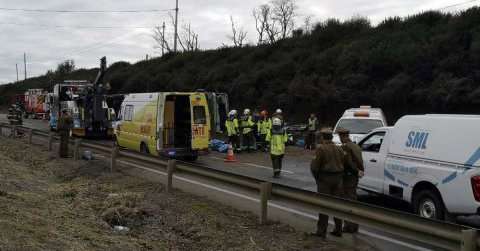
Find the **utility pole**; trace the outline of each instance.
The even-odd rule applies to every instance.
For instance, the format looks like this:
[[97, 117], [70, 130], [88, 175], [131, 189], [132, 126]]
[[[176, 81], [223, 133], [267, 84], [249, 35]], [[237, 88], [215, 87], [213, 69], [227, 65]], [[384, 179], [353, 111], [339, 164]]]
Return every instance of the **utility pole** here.
[[18, 68], [18, 64], [16, 64], [16, 69], [17, 83], [19, 80], [19, 75]]
[[175, 17], [175, 26], [174, 30], [175, 28], [174, 37], [174, 51], [176, 54], [177, 50], [177, 46], [178, 32], [178, 14], [179, 10], [178, 5], [178, 0], [176, 0]]
[[27, 78], [27, 73], [26, 58], [26, 53], [24, 53], [24, 69], [25, 81]]
[[162, 58], [164, 55], [165, 39], [165, 22], [163, 22], [162, 29]]

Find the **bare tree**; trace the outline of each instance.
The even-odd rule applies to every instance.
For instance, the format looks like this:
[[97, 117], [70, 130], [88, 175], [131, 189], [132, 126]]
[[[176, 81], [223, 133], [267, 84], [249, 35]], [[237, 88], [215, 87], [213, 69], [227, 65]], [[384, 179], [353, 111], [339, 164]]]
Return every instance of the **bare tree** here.
[[239, 27], [236, 27], [234, 20], [232, 16], [230, 16], [231, 23], [232, 29], [232, 36], [229, 36], [229, 37], [232, 41], [235, 47], [241, 47], [243, 46], [245, 41], [246, 41], [247, 33], [248, 32], [244, 31], [243, 27], [237, 28]]
[[[195, 51], [199, 49], [198, 34], [193, 31], [190, 23], [182, 26], [182, 30], [179, 33], [177, 38], [179, 44], [183, 51]], [[165, 50], [168, 53], [173, 52], [173, 50], [170, 46], [167, 37], [165, 29], [165, 23], [162, 27], [158, 26], [153, 29], [153, 34], [152, 36], [155, 41], [154, 49], [162, 49], [162, 55]], [[174, 16], [170, 13], [170, 24], [172, 28], [175, 24], [175, 20]], [[169, 39], [174, 39], [173, 37]]]
[[190, 23], [188, 24], [183, 26], [183, 34], [178, 36], [179, 37], [178, 41], [184, 52], [185, 51], [195, 51], [199, 49], [198, 44], [198, 34], [194, 32], [191, 28], [191, 24]]
[[157, 26], [153, 29], [153, 33], [152, 37], [155, 41], [154, 49], [160, 49], [162, 52], [162, 56], [165, 52], [166, 51], [168, 53], [172, 52], [172, 51], [166, 38], [165, 29], [165, 25], [164, 23], [162, 27], [158, 26]]
[[267, 28], [270, 17], [270, 14], [271, 10], [269, 5], [265, 4], [258, 6], [258, 8], [253, 9], [252, 13], [255, 20], [256, 29], [258, 34], [258, 44], [261, 44], [265, 42], [265, 38], [267, 35]]
[[303, 31], [304, 29], [304, 34], [311, 34], [313, 28], [312, 26], [312, 22], [313, 16], [311, 15], [309, 15], [304, 18], [304, 24]]
[[292, 32], [294, 28], [294, 18], [296, 14], [297, 6], [294, 0], [271, 0], [272, 10], [272, 17], [274, 21], [278, 22], [280, 29], [281, 38], [284, 39], [288, 37]]

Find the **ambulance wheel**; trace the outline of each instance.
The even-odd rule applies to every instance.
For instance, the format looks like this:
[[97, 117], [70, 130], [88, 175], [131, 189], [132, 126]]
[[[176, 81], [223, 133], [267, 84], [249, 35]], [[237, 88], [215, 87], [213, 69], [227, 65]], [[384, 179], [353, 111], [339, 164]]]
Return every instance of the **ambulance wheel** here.
[[415, 213], [422, 217], [430, 219], [443, 220], [445, 219], [445, 208], [441, 198], [436, 191], [428, 190], [422, 190], [414, 195], [413, 205], [414, 207]]
[[146, 144], [142, 142], [140, 146], [140, 152], [144, 154], [149, 154], [149, 152], [148, 148]]

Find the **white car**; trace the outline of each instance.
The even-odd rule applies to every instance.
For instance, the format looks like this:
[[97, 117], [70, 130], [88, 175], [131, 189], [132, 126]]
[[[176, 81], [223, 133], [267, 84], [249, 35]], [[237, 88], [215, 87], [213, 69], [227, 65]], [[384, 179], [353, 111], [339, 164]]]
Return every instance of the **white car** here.
[[[371, 131], [376, 128], [383, 127], [387, 126], [387, 122], [382, 110], [378, 108], [372, 108], [369, 106], [362, 106], [359, 108], [352, 108], [345, 111], [343, 115], [338, 121], [333, 131], [336, 132], [338, 128], [342, 128], [350, 131], [350, 137], [353, 142], [357, 143], [367, 134]], [[333, 142], [337, 144], [341, 144], [339, 136], [335, 132]]]
[[448, 216], [467, 215], [478, 215], [480, 210], [480, 135], [477, 131], [480, 127], [480, 116], [438, 115], [403, 116], [393, 127], [377, 128], [360, 141], [365, 169], [365, 176], [359, 181], [359, 187], [368, 191], [397, 198], [411, 203], [416, 213], [423, 217], [435, 219], [444, 219]]

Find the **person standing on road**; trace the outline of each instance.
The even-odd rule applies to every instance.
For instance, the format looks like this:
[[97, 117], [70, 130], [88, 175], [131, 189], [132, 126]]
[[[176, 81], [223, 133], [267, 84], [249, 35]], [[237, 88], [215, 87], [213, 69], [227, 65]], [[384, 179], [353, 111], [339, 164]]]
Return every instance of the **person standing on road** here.
[[[364, 166], [362, 156], [362, 151], [360, 147], [356, 144], [352, 142], [349, 136], [349, 131], [340, 127], [337, 131], [338, 134], [342, 143], [342, 147], [346, 155], [345, 154], [346, 159], [343, 179], [344, 197], [351, 200], [357, 200], [357, 189], [359, 178], [362, 178], [364, 174]], [[359, 228], [358, 224], [346, 221], [343, 228], [343, 232], [348, 233], [357, 233]]]
[[266, 141], [270, 143], [270, 153], [274, 175], [272, 176], [275, 178], [279, 178], [281, 174], [282, 164], [283, 159], [285, 152], [285, 144], [288, 139], [284, 124], [282, 119], [278, 117], [274, 117], [272, 120], [272, 124], [271, 129], [267, 130]]
[[232, 147], [235, 151], [239, 151], [240, 147], [238, 143], [239, 141], [239, 125], [237, 117], [237, 113], [236, 110], [233, 110], [229, 112], [228, 117], [225, 123], [226, 128], [229, 142], [228, 143], [232, 145]]
[[[317, 148], [315, 157], [311, 163], [311, 172], [315, 179], [317, 184], [317, 192], [323, 194], [338, 196], [343, 196], [343, 178], [345, 158], [345, 154], [341, 147], [336, 145], [332, 142], [333, 136], [332, 129], [326, 128], [320, 131], [321, 139], [321, 143]], [[317, 226], [317, 232], [313, 234], [322, 238], [326, 238], [326, 234], [328, 226], [329, 215], [319, 214]], [[334, 217], [335, 229], [331, 234], [338, 237], [342, 237], [342, 220]]]
[[244, 109], [244, 114], [241, 120], [242, 136], [242, 150], [246, 150], [248, 152], [252, 152], [250, 151], [255, 150], [255, 139], [253, 131], [254, 124], [250, 109]]
[[60, 143], [59, 154], [61, 158], [68, 158], [68, 153], [69, 155], [68, 148], [70, 132], [70, 131], [72, 127], [73, 121], [70, 115], [67, 110], [63, 110], [62, 112], [62, 116], [59, 118], [57, 127], [59, 131], [60, 135]]
[[307, 134], [307, 138], [306, 142], [305, 149], [314, 150], [316, 146], [316, 132], [318, 128], [318, 120], [315, 114], [313, 112], [308, 119]]
[[266, 152], [268, 149], [267, 143], [266, 142], [266, 138], [269, 130], [271, 130], [272, 126], [272, 121], [268, 116], [268, 112], [265, 110], [264, 109], [261, 113], [261, 117], [257, 125], [258, 129], [257, 129], [260, 140], [260, 142], [262, 150]]

